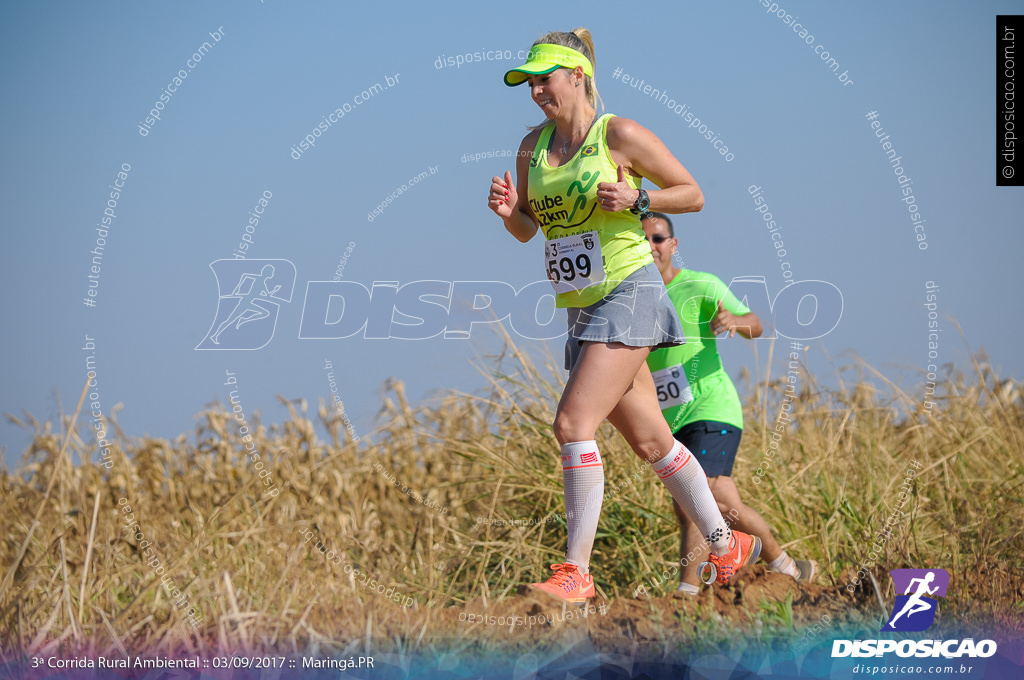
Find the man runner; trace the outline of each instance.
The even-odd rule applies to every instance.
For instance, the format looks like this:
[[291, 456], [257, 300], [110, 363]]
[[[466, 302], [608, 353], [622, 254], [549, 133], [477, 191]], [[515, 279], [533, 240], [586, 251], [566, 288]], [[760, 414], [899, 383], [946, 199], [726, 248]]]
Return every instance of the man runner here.
[[[787, 574], [799, 581], [810, 581], [816, 576], [817, 566], [813, 560], [793, 560], [778, 544], [764, 519], [741, 500], [731, 475], [742, 432], [742, 407], [734, 385], [724, 370], [716, 346], [716, 335], [726, 332], [732, 337], [737, 333], [748, 339], [758, 338], [763, 330], [760, 319], [732, 294], [721, 280], [712, 274], [676, 268], [671, 260], [678, 244], [670, 219], [662, 213], [646, 212], [642, 218], [642, 226], [672, 303], [679, 313], [687, 341], [684, 345], [655, 350], [646, 360], [654, 378], [663, 414], [678, 441], [691, 451], [707, 475], [709, 485], [724, 515], [735, 517], [735, 529], [762, 537], [762, 557], [773, 570]], [[700, 534], [675, 503], [674, 510], [682, 528], [680, 584], [678, 590], [695, 596], [699, 591], [698, 564], [705, 549]]]

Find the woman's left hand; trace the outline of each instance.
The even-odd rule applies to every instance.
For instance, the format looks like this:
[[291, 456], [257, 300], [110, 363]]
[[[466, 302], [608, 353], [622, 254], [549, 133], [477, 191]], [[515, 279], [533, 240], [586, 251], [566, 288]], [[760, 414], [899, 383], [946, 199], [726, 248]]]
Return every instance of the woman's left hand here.
[[628, 182], [624, 167], [620, 164], [617, 168], [618, 181], [614, 183], [603, 182], [598, 184], [597, 198], [602, 209], [608, 212], [617, 212], [632, 208], [639, 196], [638, 190], [632, 188]]

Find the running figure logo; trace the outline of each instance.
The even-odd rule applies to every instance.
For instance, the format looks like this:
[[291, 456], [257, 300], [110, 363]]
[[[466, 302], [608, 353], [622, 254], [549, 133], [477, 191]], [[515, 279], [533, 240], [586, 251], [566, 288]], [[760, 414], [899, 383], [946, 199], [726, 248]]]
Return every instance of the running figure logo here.
[[881, 630], [910, 632], [923, 631], [932, 625], [937, 610], [938, 598], [945, 597], [949, 581], [949, 574], [943, 569], [899, 569], [890, 571], [894, 584], [897, 593], [891, 618]]
[[290, 303], [296, 278], [296, 269], [290, 261], [281, 259], [267, 260], [246, 260], [225, 259], [212, 262], [210, 266], [217, 280], [219, 297], [216, 315], [210, 330], [195, 350], [231, 349], [254, 350], [264, 347], [273, 338], [281, 303]]

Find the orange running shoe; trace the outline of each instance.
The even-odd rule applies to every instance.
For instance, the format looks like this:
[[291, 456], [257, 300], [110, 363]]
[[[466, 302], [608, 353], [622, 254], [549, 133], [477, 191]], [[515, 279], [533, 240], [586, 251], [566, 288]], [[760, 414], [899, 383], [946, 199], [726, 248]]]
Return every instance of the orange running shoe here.
[[585, 603], [588, 598], [595, 596], [595, 589], [592, 576], [588, 574], [581, 574], [576, 565], [565, 563], [567, 564], [553, 564], [550, 568], [556, 572], [549, 580], [543, 583], [530, 584], [532, 589], [539, 590], [569, 602], [578, 603]]
[[701, 563], [699, 567], [700, 578], [706, 585], [716, 582], [720, 585], [727, 585], [732, 577], [739, 568], [746, 565], [755, 563], [760, 555], [761, 547], [761, 539], [732, 529], [728, 547], [729, 553], [722, 556], [711, 553], [707, 561]]

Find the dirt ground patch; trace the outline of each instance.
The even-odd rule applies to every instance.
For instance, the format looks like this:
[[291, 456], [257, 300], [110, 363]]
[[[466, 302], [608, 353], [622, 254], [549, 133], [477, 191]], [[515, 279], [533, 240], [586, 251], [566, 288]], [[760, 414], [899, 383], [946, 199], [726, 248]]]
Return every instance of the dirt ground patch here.
[[587, 607], [561, 603], [556, 598], [520, 587], [516, 596], [496, 602], [474, 599], [459, 607], [442, 610], [441, 617], [454, 627], [454, 635], [471, 637], [484, 646], [536, 648], [554, 643], [558, 646], [585, 637], [598, 648], [609, 651], [665, 651], [683, 644], [696, 644], [737, 631], [744, 635], [796, 638], [811, 629], [815, 634], [836, 625], [860, 625], [880, 612], [872, 586], [849, 593], [843, 585], [800, 584], [785, 575], [768, 571], [763, 565], [741, 569], [733, 586], [704, 588], [698, 596], [677, 594], [608, 600], [595, 597]]

